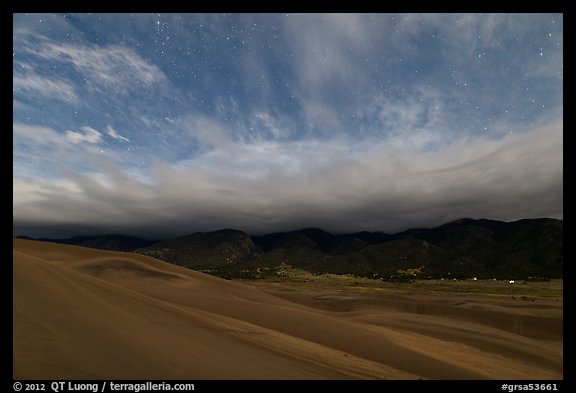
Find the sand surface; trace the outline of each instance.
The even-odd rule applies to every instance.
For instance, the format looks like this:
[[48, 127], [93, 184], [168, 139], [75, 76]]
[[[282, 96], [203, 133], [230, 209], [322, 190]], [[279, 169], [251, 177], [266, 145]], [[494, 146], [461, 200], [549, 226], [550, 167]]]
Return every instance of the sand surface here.
[[562, 379], [562, 301], [540, 299], [530, 303], [488, 297], [444, 294], [351, 292], [326, 289], [290, 291], [272, 286], [263, 289], [214, 277], [139, 255], [33, 241], [13, 239], [13, 359], [15, 379], [418, 379]]

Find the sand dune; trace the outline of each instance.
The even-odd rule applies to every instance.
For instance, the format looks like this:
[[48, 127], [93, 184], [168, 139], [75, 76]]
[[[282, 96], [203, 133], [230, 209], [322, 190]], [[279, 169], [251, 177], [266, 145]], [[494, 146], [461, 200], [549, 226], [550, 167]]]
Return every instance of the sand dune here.
[[358, 294], [341, 297], [334, 293], [292, 293], [270, 290], [264, 291], [245, 285], [216, 278], [140, 255], [14, 239], [13, 256], [14, 379], [358, 379], [562, 379], [562, 316], [538, 315], [538, 307], [561, 307], [560, 303], [534, 304], [532, 309], [487, 301], [455, 298], [439, 295], [425, 297], [420, 294]]

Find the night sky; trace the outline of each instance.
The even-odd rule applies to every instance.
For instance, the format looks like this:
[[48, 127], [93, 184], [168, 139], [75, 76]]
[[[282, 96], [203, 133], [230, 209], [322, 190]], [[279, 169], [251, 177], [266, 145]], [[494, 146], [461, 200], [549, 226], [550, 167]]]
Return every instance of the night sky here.
[[13, 15], [13, 232], [19, 235], [62, 237], [70, 235], [116, 233], [161, 238], [231, 227], [254, 234], [316, 226], [337, 233], [363, 230], [393, 232], [413, 227], [432, 227], [463, 217], [511, 220], [536, 217], [563, 218], [563, 15], [553, 14], [310, 14], [17, 14]]

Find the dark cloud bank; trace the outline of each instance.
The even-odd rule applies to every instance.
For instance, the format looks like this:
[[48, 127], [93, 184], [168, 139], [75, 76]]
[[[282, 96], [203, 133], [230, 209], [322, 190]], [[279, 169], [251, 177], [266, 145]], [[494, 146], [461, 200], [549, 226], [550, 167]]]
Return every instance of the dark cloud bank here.
[[[520, 134], [507, 136], [499, 140], [479, 137], [457, 142], [439, 150], [428, 152], [392, 149], [384, 145], [345, 146], [339, 143], [303, 144], [229, 145], [203, 157], [188, 167], [176, 167], [160, 162], [154, 167], [152, 179], [140, 180], [109, 165], [106, 176], [69, 172], [66, 178], [54, 181], [34, 180], [14, 180], [14, 233], [57, 236], [110, 232], [158, 238], [165, 238], [193, 232], [232, 228], [243, 230], [251, 234], [319, 226], [334, 233], [364, 230], [394, 232], [413, 227], [429, 227], [462, 217], [497, 219], [507, 221], [523, 218], [546, 217], [563, 218], [563, 181], [562, 122], [557, 122]], [[259, 170], [249, 170], [254, 163]]]

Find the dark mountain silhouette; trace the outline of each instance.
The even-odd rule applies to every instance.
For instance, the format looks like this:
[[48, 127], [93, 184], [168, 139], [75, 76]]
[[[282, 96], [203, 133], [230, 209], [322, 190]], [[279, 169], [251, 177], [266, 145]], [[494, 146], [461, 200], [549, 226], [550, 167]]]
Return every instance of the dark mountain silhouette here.
[[236, 268], [259, 257], [262, 252], [254, 244], [251, 238], [245, 232], [229, 229], [225, 229], [207, 233], [200, 232], [170, 240], [160, 242], [138, 250], [136, 252], [179, 265], [196, 269], [227, 268], [227, 267]]
[[18, 236], [18, 238], [32, 240], [46, 241], [55, 243], [75, 245], [98, 249], [129, 252], [139, 248], [143, 248], [155, 243], [155, 241], [145, 240], [137, 237], [111, 234], [96, 236], [78, 236], [62, 239], [51, 239], [43, 238], [35, 239], [25, 236]]
[[352, 236], [365, 242], [368, 244], [377, 244], [385, 242], [394, 239], [395, 236], [379, 232], [370, 232], [364, 231], [351, 235], [342, 235], [342, 237]]
[[273, 276], [281, 266], [289, 265], [317, 273], [351, 274], [386, 279], [435, 278], [527, 278], [531, 277], [558, 278], [563, 277], [563, 221], [555, 219], [525, 219], [509, 223], [484, 219], [477, 220], [465, 218], [436, 227], [411, 229], [395, 234], [369, 232], [335, 235], [317, 228], [312, 228], [251, 237], [242, 231], [227, 229], [207, 233], [201, 232], [152, 244], [142, 239], [113, 235], [97, 237], [77, 237], [60, 240], [44, 240], [90, 247], [135, 252], [151, 256], [165, 261], [228, 278], [249, 278]]
[[333, 235], [318, 229], [304, 229], [299, 231], [276, 233], [269, 234], [262, 236], [253, 236], [252, 240], [259, 248], [265, 252], [271, 251], [275, 249], [305, 248], [309, 248], [317, 250], [323, 250], [324, 246], [332, 241]]
[[334, 235], [320, 229], [314, 228], [249, 237], [243, 232], [227, 230], [224, 237], [222, 231], [196, 234], [157, 244], [137, 251], [171, 262], [200, 269], [224, 277], [260, 277], [274, 274], [281, 265], [290, 265], [316, 273], [352, 274], [385, 279], [426, 278], [465, 278], [469, 277], [494, 278], [562, 277], [563, 255], [563, 221], [554, 219], [531, 219], [508, 223], [492, 220], [461, 219], [433, 228], [417, 228], [393, 234], [362, 232], [352, 234]]
[[339, 241], [331, 248], [330, 253], [333, 254], [345, 254], [355, 252], [367, 247], [370, 244], [356, 236], [352, 235], [347, 235], [345, 236], [339, 236], [338, 239]]

